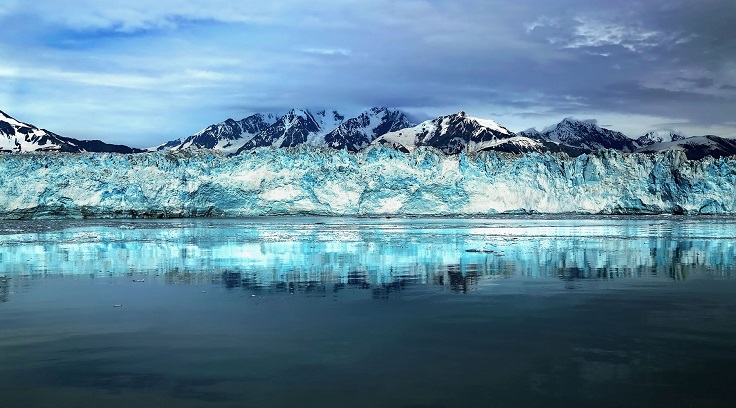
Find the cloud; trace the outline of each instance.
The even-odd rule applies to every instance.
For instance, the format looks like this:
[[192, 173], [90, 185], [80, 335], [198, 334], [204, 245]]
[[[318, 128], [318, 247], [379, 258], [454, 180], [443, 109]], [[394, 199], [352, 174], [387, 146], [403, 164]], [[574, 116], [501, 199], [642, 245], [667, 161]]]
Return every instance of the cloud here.
[[139, 31], [174, 29], [183, 23], [190, 21], [213, 21], [227, 23], [268, 23], [279, 11], [279, 7], [271, 2], [267, 5], [260, 5], [218, 0], [211, 0], [207, 2], [198, 2], [175, 0], [159, 0], [155, 2], [137, 0], [100, 2], [95, 0], [39, 0], [32, 2], [16, 2], [5, 8], [5, 14], [14, 13], [36, 16], [45, 22], [76, 30], [109, 30], [127, 33]]
[[4, 0], [0, 12], [4, 40], [0, 45], [0, 108], [19, 118], [70, 136], [89, 136], [144, 146], [184, 136], [228, 117], [240, 118], [259, 110], [282, 112], [294, 106], [336, 108], [349, 114], [373, 105], [400, 107], [420, 115], [439, 115], [461, 110], [491, 117], [517, 130], [533, 126], [544, 127], [567, 116], [590, 117], [640, 133], [661, 122], [686, 123], [693, 129], [734, 128], [732, 112], [736, 110], [736, 40], [730, 22], [736, 20], [736, 8], [731, 0], [685, 1], [525, 0], [419, 0], [234, 2], [230, 1], [136, 0], [38, 0], [33, 2]]
[[[599, 17], [595, 13], [591, 15], [579, 14], [572, 18], [561, 19], [557, 18], [542, 17], [526, 25], [526, 34], [532, 34], [536, 31], [540, 32], [550, 44], [567, 49], [579, 49], [618, 46], [631, 52], [642, 53], [656, 47], [664, 46], [671, 43], [681, 44], [690, 40], [670, 31], [662, 31], [649, 27], [645, 27], [642, 23], [622, 18], [614, 14], [607, 17]], [[610, 56], [610, 53], [605, 53], [586, 51], [595, 55]]]
[[660, 32], [656, 31], [651, 31], [636, 27], [630, 27], [613, 23], [594, 20], [583, 18], [576, 18], [578, 24], [575, 28], [575, 33], [573, 38], [563, 46], [567, 48], [599, 47], [611, 45], [617, 45], [633, 52], [642, 52], [646, 49], [660, 45], [667, 40], [667, 36]]
[[344, 49], [319, 48], [304, 48], [299, 51], [309, 54], [314, 54], [322, 56], [340, 56], [345, 57], [350, 56], [352, 52], [350, 50]]

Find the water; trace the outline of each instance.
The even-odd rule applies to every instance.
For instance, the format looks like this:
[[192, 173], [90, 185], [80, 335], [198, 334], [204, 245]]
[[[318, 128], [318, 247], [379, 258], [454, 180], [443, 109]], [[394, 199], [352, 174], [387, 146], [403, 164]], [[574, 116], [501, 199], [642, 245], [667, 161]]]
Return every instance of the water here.
[[736, 370], [736, 219], [722, 218], [640, 217], [499, 218], [484, 220], [408, 219], [349, 219], [288, 217], [230, 220], [0, 222], [0, 404], [4, 407], [68, 406], [285, 407], [303, 406], [340, 407], [595, 406], [732, 407], [736, 402], [733, 374]]

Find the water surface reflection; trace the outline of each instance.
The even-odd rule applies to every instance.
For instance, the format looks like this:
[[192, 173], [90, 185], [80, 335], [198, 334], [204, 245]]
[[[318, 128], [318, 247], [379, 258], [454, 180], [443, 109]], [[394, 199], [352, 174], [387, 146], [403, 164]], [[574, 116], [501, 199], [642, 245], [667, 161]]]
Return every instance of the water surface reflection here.
[[0, 403], [4, 407], [57, 406], [295, 407], [508, 407], [735, 406], [736, 392], [730, 383], [736, 364], [736, 280], [730, 279], [734, 270], [733, 219], [722, 218], [646, 217], [499, 218], [487, 220], [323, 219], [298, 217], [228, 220], [0, 222]]
[[0, 224], [0, 261], [5, 281], [0, 281], [0, 301], [5, 301], [26, 282], [56, 276], [86, 276], [96, 278], [127, 276], [137, 280], [160, 281], [170, 284], [217, 284], [229, 290], [242, 289], [275, 293], [323, 295], [349, 289], [369, 290], [375, 298], [383, 298], [410, 285], [431, 285], [462, 293], [477, 289], [482, 281], [504, 278], [550, 278], [568, 281], [634, 278], [683, 280], [694, 276], [731, 278], [736, 252], [732, 239], [736, 220], [725, 218], [503, 218], [486, 220], [394, 219], [322, 219], [297, 217], [282, 219], [138, 221], [74, 221], [64, 228], [58, 228], [58, 222], [8, 222]]

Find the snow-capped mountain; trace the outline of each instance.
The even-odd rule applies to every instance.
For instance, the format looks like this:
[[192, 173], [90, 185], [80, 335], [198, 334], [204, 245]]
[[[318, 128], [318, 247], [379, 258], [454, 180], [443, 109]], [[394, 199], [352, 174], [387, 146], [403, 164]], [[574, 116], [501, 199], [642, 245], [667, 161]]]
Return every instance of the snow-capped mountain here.
[[202, 148], [215, 150], [227, 154], [232, 154], [260, 147], [273, 147], [282, 148], [303, 145], [315, 147], [327, 147], [357, 151], [385, 133], [414, 125], [403, 112], [381, 107], [373, 107], [348, 120], [335, 110], [323, 110], [314, 112], [304, 109], [293, 109], [282, 116], [271, 114], [255, 114], [238, 121], [230, 119], [220, 123], [211, 125], [194, 135], [184, 138], [177, 139], [149, 149], [150, 151], [177, 150], [192, 148]]
[[410, 121], [403, 112], [382, 107], [374, 107], [353, 118], [347, 120], [324, 136], [324, 141], [326, 146], [336, 149], [341, 149], [345, 148], [349, 151], [357, 151], [367, 146], [377, 138], [389, 132], [396, 131], [416, 125]]
[[220, 123], [211, 125], [199, 132], [191, 136], [174, 140], [153, 148], [148, 149], [153, 151], [162, 150], [179, 150], [192, 147], [212, 149], [228, 154], [234, 153], [255, 136], [275, 123], [278, 118], [273, 114], [254, 114], [238, 121], [230, 119]]
[[622, 133], [603, 128], [589, 121], [582, 121], [571, 118], [567, 118], [557, 124], [549, 127], [540, 132], [535, 129], [531, 129], [520, 133], [521, 135], [532, 138], [537, 138], [559, 143], [569, 146], [588, 151], [604, 149], [614, 149], [626, 152], [633, 152], [639, 147], [635, 141], [626, 136]]
[[736, 140], [710, 135], [693, 137], [657, 143], [642, 148], [636, 151], [642, 153], [656, 153], [674, 150], [683, 151], [689, 160], [697, 160], [708, 156], [717, 157], [715, 158], [736, 155]]
[[341, 124], [346, 118], [335, 111], [328, 112], [324, 110], [313, 113], [305, 109], [293, 109], [285, 115], [277, 119], [275, 123], [253, 137], [240, 148], [237, 153], [259, 147], [276, 147], [280, 148], [293, 147], [300, 145], [315, 146], [325, 146], [324, 136]]
[[0, 151], [17, 152], [44, 151], [73, 152], [103, 152], [134, 153], [143, 152], [143, 150], [122, 145], [110, 144], [97, 140], [80, 140], [61, 136], [47, 130], [19, 121], [0, 111]]
[[[429, 146], [437, 148], [448, 154], [456, 154], [462, 152], [472, 152], [492, 149], [496, 146], [500, 146], [502, 141], [516, 137], [514, 133], [492, 120], [482, 119], [469, 116], [464, 112], [445, 116], [423, 122], [416, 126], [387, 133], [373, 141], [373, 145], [385, 145], [401, 151], [410, 152], [421, 146]], [[533, 141], [517, 139], [518, 146], [526, 145], [533, 146]]]
[[682, 140], [686, 138], [682, 133], [676, 132], [672, 130], [658, 130], [654, 131], [651, 131], [640, 137], [635, 140], [640, 147], [644, 147], [659, 143], [677, 141]]
[[[209, 126], [196, 134], [147, 149], [149, 151], [173, 151], [191, 148], [209, 149], [230, 155], [261, 147], [285, 148], [298, 146], [325, 147], [356, 152], [371, 146], [382, 145], [408, 154], [421, 146], [435, 147], [447, 154], [493, 151], [521, 154], [529, 152], [548, 153], [564, 152], [573, 157], [601, 149], [612, 149], [624, 152], [649, 153], [680, 150], [690, 159], [736, 155], [736, 140], [711, 135], [687, 138], [683, 134], [670, 130], [652, 131], [634, 140], [619, 132], [599, 127], [594, 121], [582, 121], [568, 118], [541, 131], [529, 129], [516, 134], [494, 121], [470, 116], [464, 112], [443, 116], [414, 125], [402, 111], [375, 106], [349, 119], [334, 110], [313, 112], [305, 109], [293, 109], [283, 116], [271, 114], [254, 114], [238, 121], [231, 119]], [[139, 153], [145, 150], [107, 143], [97, 140], [81, 140], [65, 137], [17, 120], [0, 111], [0, 151], [18, 152], [37, 151]]]

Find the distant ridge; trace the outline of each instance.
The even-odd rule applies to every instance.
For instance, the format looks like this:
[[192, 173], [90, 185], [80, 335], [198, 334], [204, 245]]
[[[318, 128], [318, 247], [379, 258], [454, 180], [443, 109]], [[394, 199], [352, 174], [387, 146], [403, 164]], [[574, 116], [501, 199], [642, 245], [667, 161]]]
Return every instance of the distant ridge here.
[[81, 140], [62, 136], [30, 124], [19, 121], [0, 110], [0, 151], [12, 152], [54, 151], [59, 152], [98, 152], [135, 153], [144, 152], [144, 150], [121, 145], [105, 143], [99, 140]]
[[620, 150], [626, 152], [633, 152], [639, 147], [635, 141], [629, 138], [622, 133], [603, 128], [589, 121], [584, 121], [571, 118], [566, 118], [557, 124], [549, 127], [540, 132], [534, 129], [521, 132], [522, 135], [563, 144], [572, 147], [586, 151], [593, 151], [603, 149], [611, 149]]

